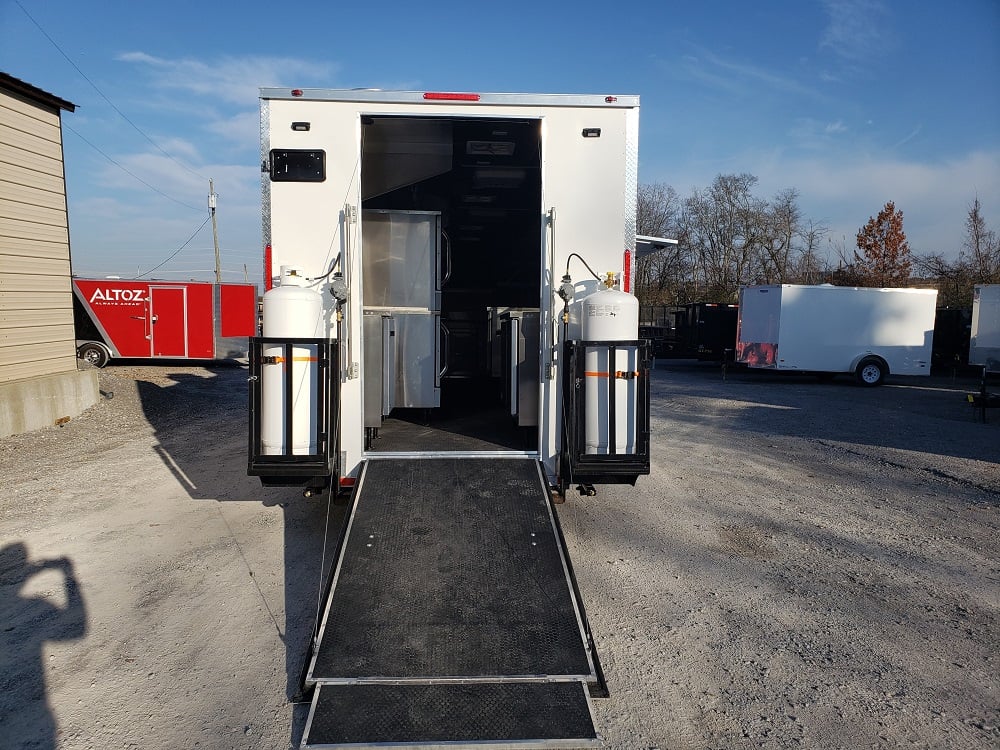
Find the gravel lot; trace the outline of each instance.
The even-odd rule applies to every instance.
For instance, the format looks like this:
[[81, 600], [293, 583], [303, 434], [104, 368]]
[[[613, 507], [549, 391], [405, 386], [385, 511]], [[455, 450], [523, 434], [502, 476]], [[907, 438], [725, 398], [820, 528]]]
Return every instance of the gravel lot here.
[[[870, 390], [842, 382], [731, 371], [676, 361], [653, 372], [653, 473], [633, 487], [601, 488], [596, 498], [571, 497], [558, 511], [612, 694], [593, 706], [607, 748], [992, 748], [1000, 746], [1000, 412], [979, 423], [964, 399], [974, 380], [890, 378], [889, 385]], [[66, 425], [0, 440], [0, 748], [282, 748], [299, 742], [306, 707], [291, 705], [316, 609], [327, 523], [332, 550], [344, 510], [288, 489], [264, 489], [246, 475], [246, 371], [240, 367], [111, 366], [99, 374], [106, 399]]]

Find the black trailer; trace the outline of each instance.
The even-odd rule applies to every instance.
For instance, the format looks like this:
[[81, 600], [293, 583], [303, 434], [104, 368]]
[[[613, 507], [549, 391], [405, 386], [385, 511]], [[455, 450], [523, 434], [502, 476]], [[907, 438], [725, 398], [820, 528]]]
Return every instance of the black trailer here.
[[957, 368], [967, 367], [971, 332], [972, 312], [970, 308], [953, 308], [947, 307], [936, 309], [932, 347], [932, 368], [943, 372]]

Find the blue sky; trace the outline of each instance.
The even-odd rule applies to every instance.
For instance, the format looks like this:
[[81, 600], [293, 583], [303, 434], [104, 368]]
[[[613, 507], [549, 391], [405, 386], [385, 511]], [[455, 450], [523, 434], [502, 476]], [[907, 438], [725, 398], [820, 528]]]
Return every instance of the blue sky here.
[[969, 207], [978, 195], [988, 226], [1000, 232], [1000, 2], [996, 0], [821, 0], [730, 2], [660, 0], [628, 3], [462, 2], [277, 3], [244, 2], [0, 0], [0, 70], [79, 105], [63, 119], [74, 271], [81, 275], [136, 275], [158, 266], [195, 235], [175, 257], [150, 275], [157, 278], [211, 278], [214, 266], [211, 225], [206, 223], [208, 180], [214, 179], [224, 279], [261, 279], [258, 87], [268, 86], [640, 95], [640, 182], [671, 184], [682, 197], [709, 185], [717, 174], [749, 172], [757, 177], [760, 198], [795, 187], [804, 216], [829, 227], [827, 250], [853, 249], [855, 232], [890, 199], [901, 209], [912, 251], [958, 257]]

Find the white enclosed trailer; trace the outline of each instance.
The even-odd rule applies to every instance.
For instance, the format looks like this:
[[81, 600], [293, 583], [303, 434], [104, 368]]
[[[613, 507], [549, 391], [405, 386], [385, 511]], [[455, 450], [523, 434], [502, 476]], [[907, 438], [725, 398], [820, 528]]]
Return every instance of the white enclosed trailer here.
[[638, 304], [629, 292], [636, 239], [638, 97], [610, 95], [552, 95], [262, 89], [261, 106], [265, 287], [262, 336], [251, 341], [250, 473], [268, 484], [354, 490], [303, 684], [315, 692], [303, 746], [585, 747], [599, 744], [589, 709], [589, 697], [606, 693], [600, 664], [560, 535], [552, 489], [632, 482], [649, 471], [649, 348], [638, 336]]
[[[619, 289], [629, 292], [636, 239], [638, 96], [507, 94], [261, 89], [261, 125], [266, 288], [279, 284], [282, 267], [296, 286], [317, 291], [323, 304], [319, 338], [336, 342], [339, 361], [336, 463], [340, 481], [349, 486], [367, 456], [388, 451], [400, 430], [390, 420], [472, 413], [496, 397], [510, 413], [497, 412], [494, 427], [513, 416], [520, 431], [517, 441], [487, 439], [448, 449], [538, 456], [550, 478], [558, 477], [562, 438], [563, 340], [580, 338], [582, 299], [604, 287], [595, 277], [613, 273]], [[570, 272], [575, 280], [569, 326], [563, 326], [562, 278]], [[394, 452], [439, 450], [425, 443], [397, 448]], [[265, 293], [264, 336], [270, 335]], [[316, 335], [310, 322], [302, 335]]]
[[1000, 372], [1000, 284], [995, 285], [977, 285], [974, 290], [972, 321], [969, 356], [969, 364], [983, 366], [988, 372]]
[[930, 371], [937, 290], [870, 288], [783, 284], [742, 287], [740, 293], [736, 361], [749, 367], [819, 373], [853, 373], [863, 385], [879, 385], [887, 375], [928, 375]]

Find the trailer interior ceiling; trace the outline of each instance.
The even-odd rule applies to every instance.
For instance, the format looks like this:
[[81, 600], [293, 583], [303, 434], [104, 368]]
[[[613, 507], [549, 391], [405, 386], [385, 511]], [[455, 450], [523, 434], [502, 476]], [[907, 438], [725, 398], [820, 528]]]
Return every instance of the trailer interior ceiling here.
[[441, 379], [441, 409], [435, 414], [416, 417], [433, 422], [455, 414], [476, 414], [496, 432], [488, 440], [519, 450], [537, 450], [537, 442], [525, 447], [526, 430], [513, 430], [501, 407], [503, 383], [498, 381], [491, 340], [491, 309], [539, 310], [541, 293], [542, 225], [541, 173], [541, 120], [534, 119], [380, 116], [362, 117], [362, 210], [440, 212], [449, 266], [447, 280], [441, 287], [441, 316], [448, 335], [446, 372]]

